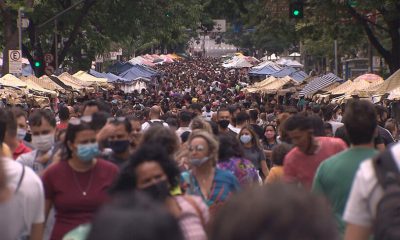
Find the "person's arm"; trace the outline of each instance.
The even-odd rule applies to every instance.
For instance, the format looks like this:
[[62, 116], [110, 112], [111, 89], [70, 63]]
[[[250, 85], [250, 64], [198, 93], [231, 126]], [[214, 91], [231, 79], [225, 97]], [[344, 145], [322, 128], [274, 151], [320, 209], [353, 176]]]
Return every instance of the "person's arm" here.
[[41, 240], [43, 239], [44, 229], [44, 224], [42, 223], [38, 223], [40, 224], [32, 224], [31, 229], [30, 235], [29, 238], [31, 240]]
[[45, 204], [45, 221], [47, 221], [49, 213], [53, 205], [53, 201], [50, 199], [46, 199]]
[[261, 169], [266, 179], [266, 177], [267, 177], [269, 173], [269, 169], [268, 169], [266, 160], [262, 160], [261, 163]]
[[349, 223], [351, 224], [347, 224], [345, 232], [344, 240], [368, 240], [371, 233], [371, 229], [368, 227], [361, 226], [353, 224]]

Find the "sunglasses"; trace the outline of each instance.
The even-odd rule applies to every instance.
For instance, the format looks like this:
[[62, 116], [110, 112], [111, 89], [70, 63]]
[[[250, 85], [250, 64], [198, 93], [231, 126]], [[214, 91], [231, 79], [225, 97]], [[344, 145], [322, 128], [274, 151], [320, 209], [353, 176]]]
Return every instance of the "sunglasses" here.
[[80, 125], [83, 123], [91, 123], [92, 121], [92, 116], [84, 116], [80, 118], [74, 118], [76, 117], [71, 118], [68, 123], [75, 126]]
[[198, 145], [194, 146], [189, 146], [189, 152], [194, 152], [192, 151], [201, 152], [205, 151], [205, 146], [201, 145]]
[[124, 117], [110, 117], [112, 118], [108, 118], [107, 121], [109, 123], [121, 123], [126, 121], [126, 118]]

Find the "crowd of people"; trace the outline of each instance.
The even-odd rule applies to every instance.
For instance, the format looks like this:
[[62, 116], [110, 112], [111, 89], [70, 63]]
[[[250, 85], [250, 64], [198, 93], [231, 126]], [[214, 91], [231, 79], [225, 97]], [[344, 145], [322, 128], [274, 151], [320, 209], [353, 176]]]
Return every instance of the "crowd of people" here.
[[280, 98], [258, 94], [247, 94], [241, 90], [252, 81], [245, 70], [225, 70], [217, 59], [190, 59], [157, 67], [162, 74], [152, 87], [130, 94], [114, 91], [93, 95], [87, 95], [80, 99], [60, 99], [59, 105], [41, 109], [32, 109], [26, 106], [5, 106], [0, 109], [0, 233], [3, 240], [26, 239], [38, 240], [81, 239], [99, 240], [106, 239], [180, 239], [191, 240], [282, 239], [365, 240], [374, 234], [377, 239], [400, 239], [396, 224], [396, 216], [388, 214], [400, 207], [395, 194], [387, 195], [388, 186], [398, 185], [400, 145], [395, 144], [398, 137], [398, 126], [388, 106], [355, 99], [341, 105], [315, 103], [306, 99]]

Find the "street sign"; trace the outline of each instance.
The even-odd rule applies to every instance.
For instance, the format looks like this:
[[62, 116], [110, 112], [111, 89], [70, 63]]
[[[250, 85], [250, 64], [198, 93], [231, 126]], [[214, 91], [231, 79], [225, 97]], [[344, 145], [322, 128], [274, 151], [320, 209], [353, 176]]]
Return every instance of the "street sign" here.
[[47, 52], [44, 56], [45, 63], [47, 63], [48, 64], [53, 62], [54, 60], [54, 56], [52, 54], [48, 53]]
[[55, 70], [53, 66], [46, 66], [45, 69], [46, 76], [47, 74], [49, 76], [53, 74]]
[[14, 74], [21, 74], [22, 72], [22, 54], [21, 50], [9, 50], [9, 73]]
[[226, 32], [226, 20], [222, 19], [218, 19], [220, 20], [213, 20], [214, 22], [214, 30], [213, 28], [212, 32], [217, 32], [221, 33], [222, 32]]

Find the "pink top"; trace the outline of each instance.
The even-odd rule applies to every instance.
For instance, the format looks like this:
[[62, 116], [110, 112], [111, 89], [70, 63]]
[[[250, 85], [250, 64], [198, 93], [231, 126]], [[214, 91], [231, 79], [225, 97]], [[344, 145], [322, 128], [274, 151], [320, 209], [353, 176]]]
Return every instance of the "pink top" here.
[[[109, 198], [107, 191], [118, 174], [118, 168], [112, 163], [99, 159], [94, 167], [90, 170], [86, 172], [75, 172], [70, 166], [67, 161], [62, 161], [52, 166], [44, 172], [43, 178], [46, 200], [52, 200], [56, 211], [56, 220], [51, 237], [52, 240], [60, 240], [68, 232], [79, 225], [91, 221], [93, 216], [102, 204], [106, 202]], [[86, 191], [86, 195], [82, 194]]]
[[[181, 214], [179, 219], [179, 223], [185, 238], [185, 240], [206, 240], [207, 236], [203, 225], [202, 224], [202, 219], [207, 223], [209, 219], [209, 215], [208, 208], [205, 204], [200, 197], [188, 195], [186, 196], [176, 196], [175, 198], [179, 205], [181, 209]], [[191, 198], [193, 203], [191, 203], [185, 198]], [[198, 211], [193, 205], [194, 202], [197, 205]], [[200, 212], [202, 216], [199, 215], [199, 211]]]
[[313, 155], [307, 155], [300, 151], [297, 147], [293, 149], [285, 156], [284, 163], [284, 177], [285, 181], [294, 182], [298, 182], [302, 184], [306, 189], [310, 190], [312, 185], [313, 180], [315, 173], [321, 162], [334, 155], [348, 148], [347, 147], [346, 143], [342, 140], [338, 138], [322, 137], [315, 137], [319, 144], [319, 147]]

